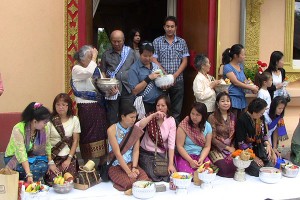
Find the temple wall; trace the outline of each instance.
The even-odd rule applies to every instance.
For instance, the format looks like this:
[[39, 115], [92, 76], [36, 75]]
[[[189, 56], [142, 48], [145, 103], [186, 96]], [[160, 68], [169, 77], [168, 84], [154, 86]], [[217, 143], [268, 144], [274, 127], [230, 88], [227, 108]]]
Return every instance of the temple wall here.
[[12, 1], [6, 0], [1, 2], [0, 23], [1, 28], [0, 35], [0, 54], [1, 59], [0, 70], [3, 79], [5, 90], [3, 94], [0, 98], [0, 112], [20, 112], [32, 101], [37, 101], [42, 103], [46, 106], [51, 109], [51, 105], [54, 98], [57, 94], [64, 91], [64, 1], [60, 0], [47, 0], [39, 1], [35, 0], [17, 1]]

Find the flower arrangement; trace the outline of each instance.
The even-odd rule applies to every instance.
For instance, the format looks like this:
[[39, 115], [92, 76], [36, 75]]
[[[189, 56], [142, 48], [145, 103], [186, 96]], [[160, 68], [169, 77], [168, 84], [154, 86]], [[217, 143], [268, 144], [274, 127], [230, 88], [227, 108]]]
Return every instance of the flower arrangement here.
[[255, 157], [255, 155], [252, 149], [249, 148], [245, 150], [238, 149], [231, 154], [232, 157], [238, 159], [245, 160], [243, 161], [253, 160]]
[[254, 82], [255, 76], [257, 72], [261, 72], [261, 73], [266, 69], [267, 65], [268, 64], [263, 62], [259, 60], [258, 60], [255, 66], [251, 67], [248, 67], [244, 69], [244, 72], [248, 80], [249, 81]]

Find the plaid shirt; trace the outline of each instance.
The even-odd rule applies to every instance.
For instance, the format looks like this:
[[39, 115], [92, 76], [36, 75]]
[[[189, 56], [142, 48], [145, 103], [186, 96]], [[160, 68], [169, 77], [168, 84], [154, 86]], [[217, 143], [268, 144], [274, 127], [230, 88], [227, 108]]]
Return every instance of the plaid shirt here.
[[[153, 41], [153, 45], [155, 50], [153, 57], [157, 58], [158, 61], [166, 71], [169, 74], [174, 74], [179, 68], [183, 58], [189, 56], [188, 48], [186, 43], [185, 40], [177, 36], [175, 36], [174, 40], [171, 45], [168, 43], [165, 36], [160, 36]], [[177, 77], [176, 81], [184, 80], [183, 79], [183, 75], [182, 73]]]

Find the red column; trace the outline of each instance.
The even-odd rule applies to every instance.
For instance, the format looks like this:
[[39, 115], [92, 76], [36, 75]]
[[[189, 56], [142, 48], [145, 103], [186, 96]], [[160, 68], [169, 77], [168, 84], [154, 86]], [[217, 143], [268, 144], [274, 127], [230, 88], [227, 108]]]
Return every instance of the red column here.
[[210, 74], [214, 76], [216, 71], [216, 65], [215, 67], [216, 61], [216, 46], [217, 28], [216, 24], [217, 18], [217, 0], [207, 0], [209, 1], [208, 26], [208, 57], [211, 63], [212, 68], [211, 66]]
[[176, 9], [177, 15], [177, 32], [176, 34], [181, 37], [183, 37], [183, 10], [182, 5], [183, 7], [183, 3], [182, 1], [184, 0], [177, 0], [177, 11]]
[[86, 44], [86, 5], [85, 0], [78, 0], [78, 48], [80, 48], [84, 45]]

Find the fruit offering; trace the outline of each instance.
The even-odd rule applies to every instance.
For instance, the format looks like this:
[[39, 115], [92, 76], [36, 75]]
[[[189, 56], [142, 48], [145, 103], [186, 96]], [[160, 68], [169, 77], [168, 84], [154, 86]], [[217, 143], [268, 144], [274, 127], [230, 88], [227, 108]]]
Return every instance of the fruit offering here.
[[212, 162], [208, 161], [204, 163], [198, 168], [197, 172], [198, 171], [200, 173], [209, 173], [207, 174], [217, 173], [219, 170], [219, 168], [211, 163]]
[[292, 169], [298, 169], [299, 167], [298, 166], [288, 162], [289, 163], [285, 163], [282, 167]]
[[173, 172], [172, 178], [179, 179], [191, 179], [192, 177], [192, 175], [191, 174], [187, 175], [182, 175], [177, 172], [175, 172], [174, 174]]
[[25, 192], [32, 193], [36, 193], [42, 191], [44, 191], [46, 189], [44, 185], [40, 183], [42, 182], [39, 181], [35, 183], [30, 183], [32, 184], [25, 182], [23, 184], [25, 187]]
[[249, 148], [245, 150], [238, 149], [231, 154], [231, 155], [233, 158], [237, 158], [242, 160], [244, 161], [253, 160], [255, 157], [255, 155], [252, 149]]
[[55, 177], [53, 181], [54, 181], [54, 184], [61, 185], [67, 184], [68, 183], [73, 182], [73, 178], [74, 179], [72, 175], [71, 174], [67, 172], [67, 173], [64, 174], [64, 176], [59, 176]]
[[230, 79], [226, 78], [224, 81], [224, 79], [220, 79], [221, 83], [221, 84], [225, 85], [226, 83], [227, 85], [231, 84]]

